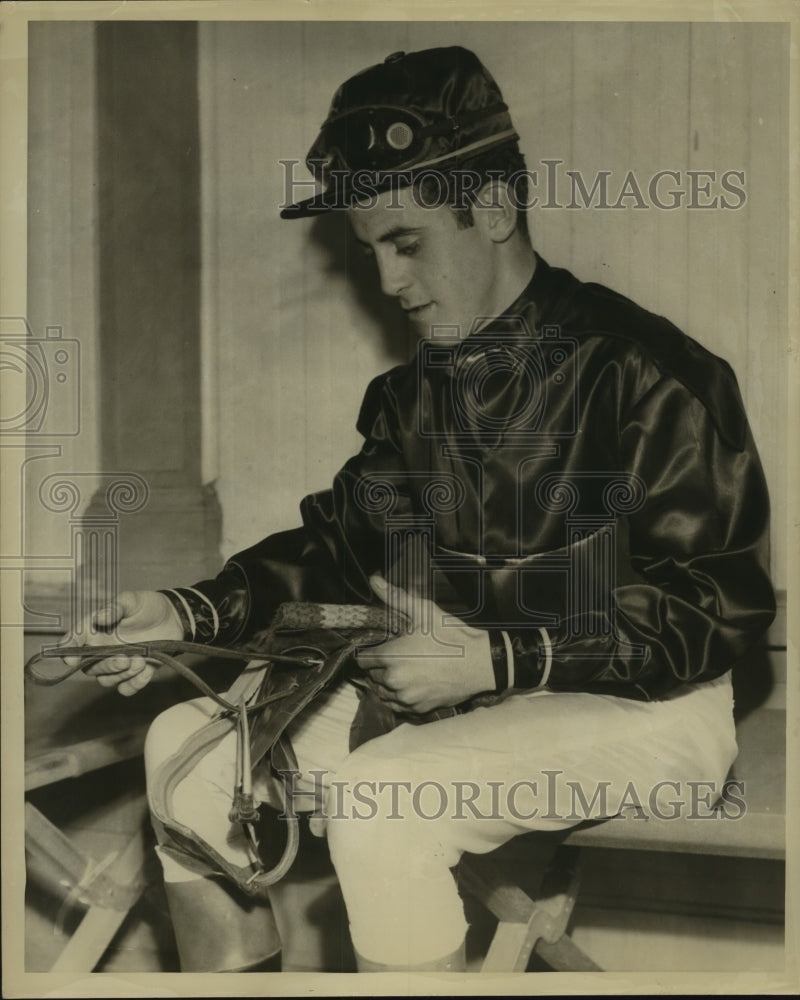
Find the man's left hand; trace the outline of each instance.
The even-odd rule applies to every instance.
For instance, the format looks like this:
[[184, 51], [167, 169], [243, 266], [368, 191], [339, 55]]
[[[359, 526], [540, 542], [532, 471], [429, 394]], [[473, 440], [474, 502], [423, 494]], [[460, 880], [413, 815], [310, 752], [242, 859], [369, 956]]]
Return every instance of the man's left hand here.
[[438, 708], [456, 705], [481, 692], [493, 691], [495, 686], [488, 633], [468, 625], [444, 611], [432, 601], [407, 592], [376, 575], [369, 579], [373, 590], [388, 605], [393, 621], [402, 622], [402, 633], [377, 646], [359, 650], [356, 663], [371, 676], [375, 689], [384, 702], [396, 711], [424, 714]]

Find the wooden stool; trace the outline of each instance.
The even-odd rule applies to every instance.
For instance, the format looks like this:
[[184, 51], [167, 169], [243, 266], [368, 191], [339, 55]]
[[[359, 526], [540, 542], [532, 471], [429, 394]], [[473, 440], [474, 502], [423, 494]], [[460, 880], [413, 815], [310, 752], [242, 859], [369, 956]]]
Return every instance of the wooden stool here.
[[458, 869], [459, 883], [498, 919], [498, 925], [480, 972], [525, 972], [533, 949], [555, 971], [594, 971], [600, 969], [574, 943], [566, 932], [579, 889], [579, 848], [560, 845], [555, 850], [535, 899], [522, 889], [512, 874], [509, 866], [501, 863], [492, 855], [464, 855]]

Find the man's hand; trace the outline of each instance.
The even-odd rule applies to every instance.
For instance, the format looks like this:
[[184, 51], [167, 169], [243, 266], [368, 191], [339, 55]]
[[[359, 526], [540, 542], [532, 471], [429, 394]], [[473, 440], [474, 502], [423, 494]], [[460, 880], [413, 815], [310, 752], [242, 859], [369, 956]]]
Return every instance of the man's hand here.
[[404, 633], [379, 645], [359, 651], [355, 662], [364, 670], [368, 671], [380, 697], [396, 711], [423, 714], [438, 708], [456, 705], [479, 693], [493, 690], [495, 686], [488, 633], [470, 626], [447, 614], [433, 602], [406, 592], [376, 575], [369, 580], [373, 590], [389, 607], [395, 621], [403, 621]]
[[[159, 640], [179, 640], [183, 638], [183, 630], [178, 616], [167, 596], [154, 591], [121, 592], [117, 600], [84, 619], [78, 632], [66, 637], [60, 644], [65, 646], [84, 645], [110, 645], [120, 643], [143, 643]], [[98, 683], [107, 687], [117, 686], [120, 694], [130, 696], [145, 687], [152, 677], [156, 668], [152, 663], [147, 663], [142, 655], [120, 655], [103, 660], [89, 668], [86, 673], [97, 677]], [[64, 657], [68, 666], [77, 666], [79, 661], [77, 657]]]

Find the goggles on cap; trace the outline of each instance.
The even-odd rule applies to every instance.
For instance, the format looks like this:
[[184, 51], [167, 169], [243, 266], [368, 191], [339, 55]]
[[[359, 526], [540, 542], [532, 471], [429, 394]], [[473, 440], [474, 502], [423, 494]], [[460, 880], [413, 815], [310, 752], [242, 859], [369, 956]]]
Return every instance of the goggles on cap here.
[[[507, 104], [498, 103], [491, 106], [432, 123], [410, 109], [391, 106], [378, 106], [355, 108], [325, 122], [318, 138], [308, 155], [307, 163], [323, 161], [323, 172], [329, 169], [388, 171], [426, 165], [425, 159], [431, 151], [432, 140], [437, 137], [454, 136], [464, 128], [478, 121], [507, 115]], [[517, 137], [508, 118], [508, 129], [459, 146], [427, 162], [438, 162], [469, 151]]]

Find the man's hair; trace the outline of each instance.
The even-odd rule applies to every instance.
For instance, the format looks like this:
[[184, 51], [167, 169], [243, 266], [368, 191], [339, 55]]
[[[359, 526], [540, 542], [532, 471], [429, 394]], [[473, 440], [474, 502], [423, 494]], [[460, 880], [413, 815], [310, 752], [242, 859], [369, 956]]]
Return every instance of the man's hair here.
[[459, 228], [466, 229], [474, 225], [473, 207], [478, 199], [478, 193], [485, 184], [496, 180], [510, 185], [512, 201], [517, 211], [517, 228], [527, 243], [531, 243], [526, 210], [529, 189], [528, 174], [523, 156], [514, 142], [478, 156], [461, 160], [454, 166], [444, 170], [427, 169], [415, 181], [413, 187], [417, 203], [426, 207], [437, 207], [447, 203], [455, 214]]

